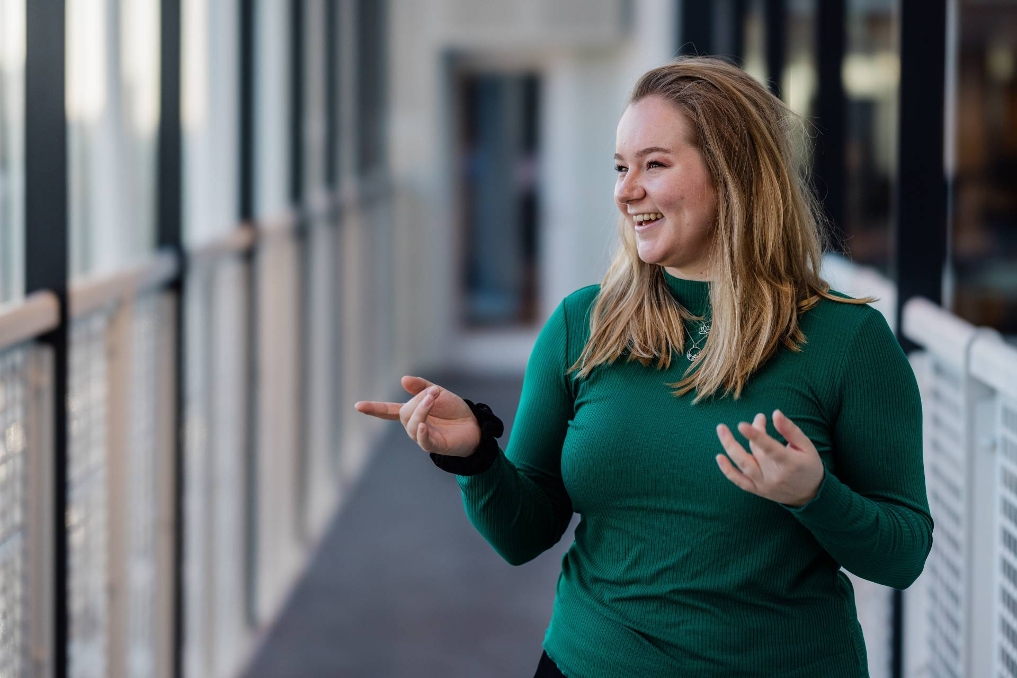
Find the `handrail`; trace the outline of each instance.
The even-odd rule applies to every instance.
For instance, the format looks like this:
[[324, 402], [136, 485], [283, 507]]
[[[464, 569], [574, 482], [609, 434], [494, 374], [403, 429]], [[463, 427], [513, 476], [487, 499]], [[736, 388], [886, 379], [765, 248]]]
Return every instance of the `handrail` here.
[[1017, 399], [1017, 348], [1005, 342], [997, 331], [986, 328], [978, 328], [928, 300], [919, 296], [907, 301], [904, 310], [904, 335], [936, 355], [939, 360], [948, 362], [960, 369], [964, 369], [965, 353], [969, 356], [967, 370], [971, 376], [1009, 398]]
[[79, 318], [97, 310], [108, 304], [166, 285], [178, 274], [179, 267], [176, 255], [170, 251], [163, 251], [154, 255], [144, 262], [116, 273], [91, 277], [72, 283], [68, 292], [70, 318]]
[[338, 213], [338, 197], [336, 192], [325, 190], [318, 190], [311, 193], [305, 201], [303, 210], [306, 218], [311, 221], [315, 221], [332, 218]]
[[44, 334], [58, 327], [60, 322], [60, 310], [58, 297], [52, 292], [46, 290], [33, 293], [24, 299], [17, 302], [0, 305], [0, 350], [6, 349]]
[[997, 334], [976, 337], [971, 352], [970, 372], [975, 378], [991, 387], [1006, 397], [1017, 400], [1017, 348], [1007, 343]]
[[201, 265], [216, 261], [221, 258], [244, 253], [252, 249], [257, 242], [258, 234], [251, 224], [245, 222], [225, 235], [198, 246], [190, 248], [187, 252], [187, 260], [189, 264], [197, 264]]
[[256, 220], [259, 234], [267, 238], [274, 238], [293, 234], [296, 230], [299, 222], [299, 212], [292, 210], [287, 210], [274, 215], [268, 218]]
[[936, 304], [922, 297], [913, 297], [906, 302], [903, 312], [903, 333], [907, 338], [924, 347], [959, 370], [964, 370], [967, 347], [978, 330], [975, 326], [963, 320]]

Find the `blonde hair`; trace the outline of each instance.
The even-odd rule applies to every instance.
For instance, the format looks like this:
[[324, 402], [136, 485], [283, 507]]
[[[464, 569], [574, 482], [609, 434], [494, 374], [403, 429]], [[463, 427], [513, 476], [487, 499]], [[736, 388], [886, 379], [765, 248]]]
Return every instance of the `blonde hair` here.
[[[807, 340], [799, 326], [799, 316], [825, 298], [839, 303], [866, 304], [874, 298], [852, 299], [830, 295], [830, 285], [819, 276], [823, 252], [829, 247], [822, 208], [812, 191], [805, 162], [807, 143], [803, 121], [773, 94], [739, 68], [720, 59], [685, 56], [643, 74], [630, 96], [630, 105], [653, 95], [669, 101], [688, 118], [717, 193], [717, 213], [710, 254], [712, 326], [699, 359], [689, 366], [680, 382], [668, 384], [676, 397], [696, 389], [695, 403], [722, 390], [738, 399], [750, 375], [774, 354], [782, 343], [796, 353]], [[669, 368], [673, 351], [685, 346], [685, 320], [700, 319], [672, 298], [661, 266], [644, 262], [638, 257], [634, 232], [621, 220], [621, 244], [603, 280], [591, 315], [590, 336], [580, 357], [569, 370], [585, 378], [598, 365], [612, 363], [624, 354], [648, 367], [655, 358], [659, 369]]]

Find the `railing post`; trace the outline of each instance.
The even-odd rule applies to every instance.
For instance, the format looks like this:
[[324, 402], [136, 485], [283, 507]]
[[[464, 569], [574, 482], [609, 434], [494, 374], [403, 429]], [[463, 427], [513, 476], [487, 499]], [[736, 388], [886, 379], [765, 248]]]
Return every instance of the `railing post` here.
[[26, 3], [26, 69], [25, 154], [26, 294], [45, 289], [53, 292], [59, 301], [60, 325], [38, 339], [52, 350], [53, 363], [52, 416], [53, 427], [52, 448], [53, 587], [52, 608], [53, 640], [53, 676], [63, 678], [68, 675], [68, 547], [66, 534], [68, 432], [67, 427], [68, 360], [68, 309], [67, 286], [69, 256], [67, 126], [65, 111], [65, 0], [32, 0]]
[[184, 611], [184, 514], [183, 510], [184, 482], [184, 337], [184, 294], [188, 266], [184, 253], [182, 223], [182, 192], [181, 73], [180, 69], [182, 19], [181, 0], [161, 0], [160, 121], [158, 140], [158, 196], [157, 241], [159, 248], [175, 252], [179, 265], [179, 275], [169, 288], [177, 302], [172, 308], [175, 333], [173, 337], [174, 397], [174, 424], [171, 436], [174, 462], [172, 475], [173, 493], [171, 513], [173, 517], [172, 544], [172, 569], [173, 610], [171, 652], [167, 675], [177, 678], [183, 675]]

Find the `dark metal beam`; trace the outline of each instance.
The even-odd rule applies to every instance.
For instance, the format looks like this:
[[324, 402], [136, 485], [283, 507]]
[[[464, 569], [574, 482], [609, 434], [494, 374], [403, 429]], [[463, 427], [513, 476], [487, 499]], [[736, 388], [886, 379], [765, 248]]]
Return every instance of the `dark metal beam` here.
[[733, 17], [734, 25], [732, 28], [733, 41], [732, 39], [732, 51], [739, 64], [743, 64], [745, 57], [745, 22], [748, 11], [748, 0], [734, 0]]
[[182, 212], [182, 138], [180, 108], [181, 98], [181, 55], [182, 21], [180, 0], [161, 0], [160, 112], [157, 179], [158, 193], [157, 242], [160, 249], [171, 249], [177, 254], [181, 272], [170, 288], [176, 299], [174, 349], [175, 377], [173, 447], [174, 452], [173, 535], [172, 581], [174, 607], [173, 612], [171, 674], [178, 678], [183, 674], [183, 660], [185, 605], [184, 584], [184, 503], [185, 455], [183, 430], [185, 422], [184, 346], [185, 330], [184, 297], [186, 268], [184, 254]]
[[[258, 332], [256, 254], [253, 248], [244, 253], [243, 260], [246, 320], [247, 356], [246, 374], [248, 378], [244, 407], [246, 421], [244, 452], [244, 512], [245, 557], [244, 576], [245, 618], [252, 627], [258, 624], [257, 596], [258, 578], [256, 563], [258, 543], [257, 525], [258, 521], [257, 489], [258, 485], [257, 421], [259, 384], [258, 377], [259, 367], [257, 333]], [[240, 173], [240, 220], [252, 229], [255, 217], [256, 117], [255, 88], [256, 58], [256, 0], [239, 0], [240, 34], [240, 146], [239, 151]]]
[[239, 177], [240, 183], [239, 191], [240, 201], [239, 217], [243, 221], [251, 221], [254, 216], [254, 186], [255, 116], [254, 85], [255, 23], [255, 0], [239, 0], [240, 36], [239, 44], [240, 50], [239, 59], [240, 81], [239, 85], [240, 101]]
[[[901, 333], [903, 305], [913, 296], [922, 296], [936, 303], [942, 303], [942, 284], [948, 256], [948, 184], [944, 163], [944, 131], [946, 88], [947, 30], [947, 0], [901, 0], [900, 15], [900, 93], [898, 135], [898, 166], [894, 206], [895, 238], [893, 269], [898, 293], [896, 314], [898, 337], [904, 351], [909, 352], [918, 347]], [[903, 677], [903, 600], [901, 591], [893, 591], [892, 675], [896, 678]]]
[[712, 39], [713, 27], [713, 12], [712, 3], [699, 0], [678, 0], [680, 6], [678, 36], [678, 54], [711, 54], [713, 49]]
[[290, 202], [297, 206], [301, 206], [303, 195], [303, 171], [304, 143], [303, 138], [305, 53], [304, 34], [305, 0], [290, 0], [290, 51], [291, 55], [290, 72], [291, 87], [290, 94], [290, 153], [291, 164], [290, 181]]
[[[942, 281], [947, 259], [947, 182], [944, 166], [944, 128], [946, 73], [947, 0], [901, 0], [901, 51], [898, 170], [894, 215], [895, 231], [894, 275], [898, 291], [897, 327], [901, 327], [901, 310], [910, 297], [921, 295], [937, 303], [942, 303]], [[901, 337], [905, 351], [915, 348], [910, 342]]]
[[786, 59], [787, 0], [767, 0], [765, 7], [766, 53], [768, 79], [771, 91], [777, 96], [781, 97], [781, 81]]
[[340, 121], [339, 114], [339, 36], [338, 32], [339, 0], [327, 0], [325, 14], [326, 53], [325, 57], [326, 117], [326, 158], [325, 179], [327, 187], [331, 190], [338, 190], [338, 161]]
[[818, 86], [816, 112], [819, 131], [815, 147], [814, 178], [817, 192], [824, 205], [831, 228], [831, 236], [834, 251], [844, 252], [844, 195], [846, 188], [845, 145], [847, 133], [847, 100], [842, 78], [842, 65], [846, 49], [846, 0], [823, 0], [817, 3], [817, 30], [816, 39], [818, 62]]
[[59, 327], [38, 339], [51, 347], [54, 355], [53, 410], [53, 592], [52, 605], [53, 641], [53, 676], [63, 678], [68, 675], [68, 639], [69, 625], [68, 582], [69, 568], [66, 524], [68, 455], [67, 419], [69, 324], [67, 295], [69, 252], [68, 158], [68, 135], [65, 111], [65, 56], [66, 34], [64, 0], [32, 0], [26, 3], [26, 26], [25, 195], [26, 293], [49, 289], [59, 298], [60, 320]]

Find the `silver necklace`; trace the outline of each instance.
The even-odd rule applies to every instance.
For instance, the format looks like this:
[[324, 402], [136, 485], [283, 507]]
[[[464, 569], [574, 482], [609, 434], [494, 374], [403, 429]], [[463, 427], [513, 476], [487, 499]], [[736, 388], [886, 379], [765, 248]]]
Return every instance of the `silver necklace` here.
[[693, 345], [687, 350], [686, 355], [687, 359], [691, 362], [695, 362], [700, 357], [702, 349], [700, 344], [706, 340], [712, 327], [712, 319], [700, 321], [698, 329], [699, 340], [690, 336]]

